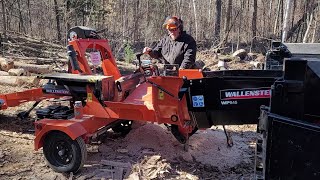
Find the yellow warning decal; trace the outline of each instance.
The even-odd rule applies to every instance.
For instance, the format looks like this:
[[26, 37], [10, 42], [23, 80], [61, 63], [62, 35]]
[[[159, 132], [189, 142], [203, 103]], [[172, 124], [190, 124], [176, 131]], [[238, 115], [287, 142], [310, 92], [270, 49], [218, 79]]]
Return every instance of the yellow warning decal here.
[[89, 77], [88, 82], [93, 83], [97, 81], [98, 80], [100, 80], [98, 78], [94, 77], [91, 78], [90, 79]]
[[159, 90], [158, 97], [158, 99], [163, 100], [164, 98], [164, 92], [161, 90]]
[[87, 102], [92, 102], [92, 93], [88, 93], [87, 96]]

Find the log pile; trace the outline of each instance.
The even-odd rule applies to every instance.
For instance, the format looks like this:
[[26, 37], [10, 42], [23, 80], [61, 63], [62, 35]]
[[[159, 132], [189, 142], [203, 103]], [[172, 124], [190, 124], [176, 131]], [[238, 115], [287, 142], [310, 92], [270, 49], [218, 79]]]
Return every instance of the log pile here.
[[42, 65], [25, 63], [14, 60], [12, 58], [8, 58], [0, 57], [0, 85], [21, 86], [27, 85], [28, 86], [38, 86], [40, 81], [37, 77], [37, 75], [42, 74], [52, 73], [54, 68], [52, 65]]
[[40, 81], [37, 77], [38, 75], [51, 73], [55, 71], [63, 71], [67, 62], [66, 54], [66, 50], [65, 46], [30, 37], [24, 35], [11, 32], [8, 32], [6, 39], [2, 39], [1, 46], [2, 55], [0, 55], [0, 85], [21, 86], [30, 86], [35, 87], [39, 86]]
[[8, 53], [12, 55], [21, 55], [27, 57], [49, 58], [55, 57], [58, 58], [65, 58], [66, 56], [66, 50], [65, 46], [45, 41], [40, 39], [36, 39], [28, 36], [14, 33], [9, 33], [8, 31], [7, 38], [2, 42], [3, 48], [3, 49], [8, 56], [7, 52]]

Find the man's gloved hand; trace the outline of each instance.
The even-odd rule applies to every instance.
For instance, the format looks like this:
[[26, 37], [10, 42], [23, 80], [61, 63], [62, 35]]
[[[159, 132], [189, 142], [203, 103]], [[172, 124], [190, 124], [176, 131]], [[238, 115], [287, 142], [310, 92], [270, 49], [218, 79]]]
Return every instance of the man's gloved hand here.
[[149, 47], [145, 47], [143, 50], [143, 54], [148, 54], [153, 50]]

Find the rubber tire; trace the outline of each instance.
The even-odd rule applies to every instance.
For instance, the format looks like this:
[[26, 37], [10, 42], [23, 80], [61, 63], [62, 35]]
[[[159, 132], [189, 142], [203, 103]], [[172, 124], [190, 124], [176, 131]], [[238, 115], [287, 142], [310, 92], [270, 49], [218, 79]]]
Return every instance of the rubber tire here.
[[[82, 137], [79, 137], [74, 140], [72, 140], [69, 136], [62, 132], [52, 132], [47, 135], [44, 141], [43, 150], [46, 162], [54, 171], [59, 172], [66, 173], [71, 172], [75, 173], [79, 171], [83, 166], [86, 160], [87, 156], [87, 152], [86, 145]], [[53, 151], [55, 142], [56, 143], [60, 141], [62, 141], [70, 146], [72, 151], [72, 158], [69, 164], [63, 164], [59, 162], [55, 159], [54, 154], [55, 152]]]

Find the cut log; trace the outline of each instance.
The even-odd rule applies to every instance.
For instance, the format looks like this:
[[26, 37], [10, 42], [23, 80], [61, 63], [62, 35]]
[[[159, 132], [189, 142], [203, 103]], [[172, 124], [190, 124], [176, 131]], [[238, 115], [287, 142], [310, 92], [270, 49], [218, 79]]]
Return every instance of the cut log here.
[[22, 68], [31, 73], [42, 74], [50, 73], [53, 72], [53, 67], [50, 65], [42, 65], [28, 64], [17, 62], [15, 62], [14, 65], [15, 68]]
[[17, 68], [19, 69], [10, 69], [8, 72], [10, 76], [22, 76], [26, 75], [26, 71], [23, 69], [21, 68]]
[[34, 86], [38, 86], [39, 84], [40, 79], [39, 79], [35, 76], [0, 76], [0, 84], [2, 85], [19, 86], [25, 85]]
[[36, 64], [50, 64], [55, 62], [62, 63], [68, 63], [68, 59], [66, 58], [57, 58], [53, 57], [51, 58], [47, 58], [31, 57], [24, 57], [10, 56], [6, 56], [6, 58], [9, 58], [15, 60], [29, 60], [36, 61]]
[[5, 71], [0, 71], [0, 76], [9, 76], [9, 73]]
[[247, 55], [247, 51], [244, 49], [240, 49], [236, 51], [231, 55], [234, 57], [238, 57], [241, 59], [239, 60], [244, 60]]
[[1, 56], [0, 61], [0, 69], [3, 71], [7, 71], [13, 68], [14, 68], [14, 62], [11, 60], [7, 60], [9, 59], [3, 58]]

